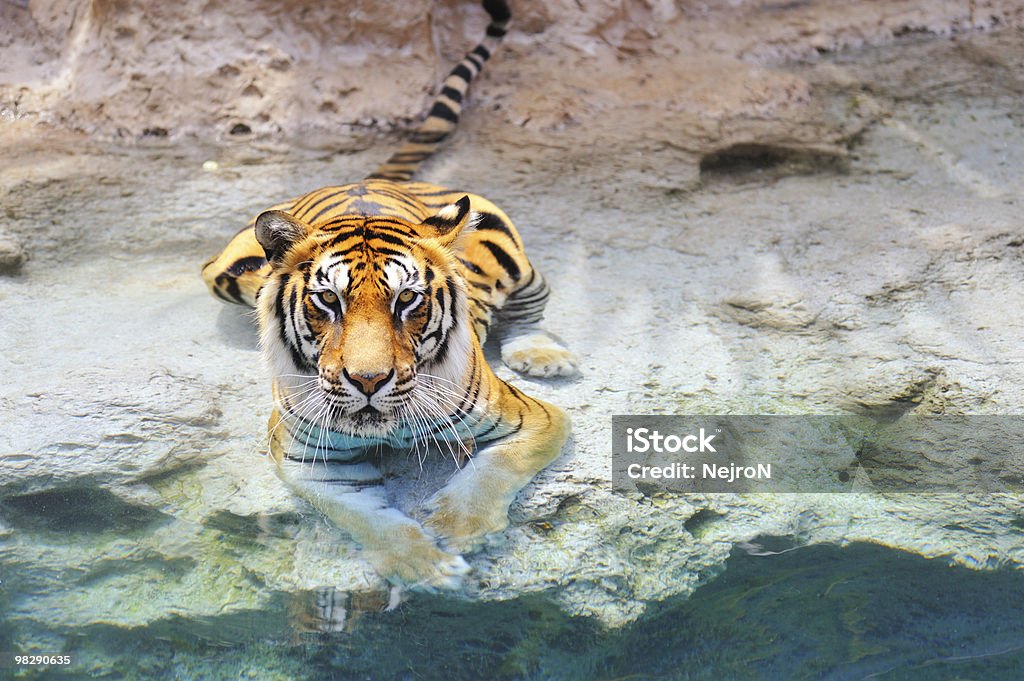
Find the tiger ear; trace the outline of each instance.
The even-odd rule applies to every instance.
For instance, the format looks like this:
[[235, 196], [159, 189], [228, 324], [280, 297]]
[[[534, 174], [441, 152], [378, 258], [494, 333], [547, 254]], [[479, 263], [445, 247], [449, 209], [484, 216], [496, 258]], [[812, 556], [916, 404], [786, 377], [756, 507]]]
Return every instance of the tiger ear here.
[[421, 224], [431, 228], [434, 232], [433, 238], [446, 247], [451, 245], [474, 222], [470, 208], [470, 199], [467, 195], [455, 202], [443, 207], [434, 215], [424, 220]]
[[271, 264], [276, 265], [281, 263], [285, 255], [292, 246], [307, 235], [308, 227], [302, 222], [296, 219], [287, 213], [277, 210], [271, 210], [260, 214], [255, 221], [255, 235], [257, 240], [263, 248], [267, 259]]

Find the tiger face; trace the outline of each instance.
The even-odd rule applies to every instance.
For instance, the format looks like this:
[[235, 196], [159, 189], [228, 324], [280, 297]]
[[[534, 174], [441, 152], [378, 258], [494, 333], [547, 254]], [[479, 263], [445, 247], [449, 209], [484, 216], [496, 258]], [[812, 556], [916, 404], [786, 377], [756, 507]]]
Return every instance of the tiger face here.
[[402, 425], [430, 415], [431, 404], [447, 399], [464, 374], [471, 349], [465, 286], [452, 245], [471, 221], [468, 196], [418, 224], [388, 216], [344, 216], [312, 227], [281, 211], [268, 211], [258, 217], [254, 229], [273, 271], [257, 297], [262, 345], [292, 415], [327, 429], [356, 437], [386, 439]]

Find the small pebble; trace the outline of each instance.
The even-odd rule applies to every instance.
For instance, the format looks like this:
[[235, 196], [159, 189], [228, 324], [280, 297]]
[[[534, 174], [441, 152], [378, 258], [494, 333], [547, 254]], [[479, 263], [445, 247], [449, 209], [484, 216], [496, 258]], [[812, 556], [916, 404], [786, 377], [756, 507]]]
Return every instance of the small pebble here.
[[0, 229], [0, 273], [6, 273], [13, 272], [20, 268], [27, 258], [26, 254], [20, 243], [18, 243], [13, 236]]
[[207, 172], [216, 172], [219, 168], [219, 162], [212, 160], [206, 160], [202, 165], [202, 169]]

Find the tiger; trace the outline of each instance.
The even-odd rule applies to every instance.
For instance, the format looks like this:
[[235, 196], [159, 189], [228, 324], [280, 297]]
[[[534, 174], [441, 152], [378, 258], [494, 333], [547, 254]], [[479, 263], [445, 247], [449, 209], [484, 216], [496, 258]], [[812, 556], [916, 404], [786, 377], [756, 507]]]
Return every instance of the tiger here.
[[[272, 373], [273, 409], [268, 423], [269, 457], [283, 482], [352, 537], [375, 570], [396, 588], [457, 588], [470, 567], [462, 556], [508, 526], [508, 509], [516, 494], [560, 453], [572, 429], [565, 410], [528, 395], [493, 373], [482, 347], [493, 331], [499, 339], [502, 361], [516, 372], [539, 377], [570, 376], [578, 371], [574, 354], [540, 325], [551, 287], [525, 256], [521, 237], [506, 213], [485, 197], [412, 179], [421, 166], [456, 128], [469, 86], [504, 37], [511, 14], [504, 0], [482, 1], [490, 20], [484, 38], [446, 77], [424, 121], [387, 161], [361, 182], [321, 188], [272, 206], [254, 219], [201, 272], [210, 292], [220, 300], [256, 308], [262, 354]], [[427, 452], [430, 446], [455, 460], [454, 472], [422, 507], [407, 514], [387, 502], [381, 463], [396, 452]]]

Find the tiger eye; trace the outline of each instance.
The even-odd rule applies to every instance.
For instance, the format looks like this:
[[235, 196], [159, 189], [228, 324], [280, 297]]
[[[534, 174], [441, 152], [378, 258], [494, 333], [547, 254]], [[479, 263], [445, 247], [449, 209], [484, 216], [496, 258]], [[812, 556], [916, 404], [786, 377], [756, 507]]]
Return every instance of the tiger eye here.
[[398, 297], [398, 301], [403, 304], [407, 304], [411, 302], [416, 296], [415, 292], [411, 290], [405, 290], [400, 293]]
[[338, 298], [337, 294], [331, 291], [324, 291], [320, 293], [321, 300], [328, 304], [332, 305], [338, 302]]

